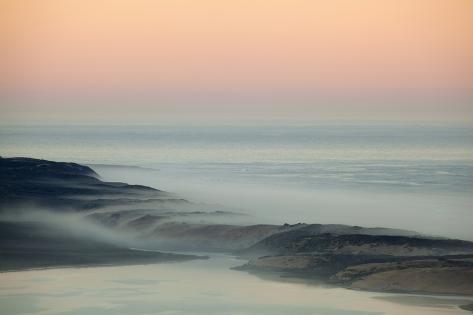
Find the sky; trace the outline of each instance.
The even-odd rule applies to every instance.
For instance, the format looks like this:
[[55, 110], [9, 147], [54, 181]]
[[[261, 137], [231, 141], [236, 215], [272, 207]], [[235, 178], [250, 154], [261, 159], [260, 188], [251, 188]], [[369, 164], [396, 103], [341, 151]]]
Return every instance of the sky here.
[[44, 119], [49, 120], [79, 119], [146, 120], [168, 116], [179, 117], [262, 117], [277, 116], [312, 119], [417, 119], [430, 121], [445, 120], [473, 121], [473, 0], [153, 0], [0, 0], [0, 113], [4, 120]]

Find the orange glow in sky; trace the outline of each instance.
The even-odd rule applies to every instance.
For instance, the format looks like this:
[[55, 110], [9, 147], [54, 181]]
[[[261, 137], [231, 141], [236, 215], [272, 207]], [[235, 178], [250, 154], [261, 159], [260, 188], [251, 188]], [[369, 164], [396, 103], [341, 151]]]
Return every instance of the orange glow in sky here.
[[259, 103], [289, 103], [296, 100], [306, 107], [322, 107], [320, 100], [378, 100], [388, 98], [408, 103], [437, 101], [441, 99], [462, 101], [455, 109], [460, 116], [470, 107], [473, 92], [473, 1], [467, 0], [218, 0], [0, 0], [0, 68], [0, 93], [9, 99], [30, 99], [119, 98], [123, 97], [153, 99], [157, 108], [163, 103], [190, 104], [197, 100], [208, 104], [237, 103], [243, 108]]

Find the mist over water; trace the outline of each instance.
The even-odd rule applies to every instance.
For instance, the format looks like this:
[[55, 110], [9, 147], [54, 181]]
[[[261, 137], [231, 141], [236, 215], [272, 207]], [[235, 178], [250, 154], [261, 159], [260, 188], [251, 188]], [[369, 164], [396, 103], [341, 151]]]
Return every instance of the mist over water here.
[[192, 201], [202, 202], [247, 213], [257, 222], [282, 223], [339, 223], [412, 229], [420, 232], [473, 240], [472, 224], [473, 184], [473, 128], [467, 126], [374, 124], [368, 125], [326, 124], [319, 125], [267, 125], [212, 126], [145, 125], [139, 126], [0, 126], [1, 156], [25, 156], [90, 164], [104, 179], [146, 185], [172, 192]]

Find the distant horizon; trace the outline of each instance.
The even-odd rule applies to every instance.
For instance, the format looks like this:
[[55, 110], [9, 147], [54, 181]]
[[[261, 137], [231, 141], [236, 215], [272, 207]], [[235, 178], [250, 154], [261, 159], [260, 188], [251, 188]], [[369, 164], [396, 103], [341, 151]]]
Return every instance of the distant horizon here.
[[434, 124], [448, 124], [473, 125], [473, 106], [466, 104], [459, 106], [462, 110], [448, 111], [448, 105], [436, 105], [434, 110], [427, 105], [412, 105], [412, 111], [406, 113], [394, 107], [378, 111], [371, 106], [360, 106], [359, 112], [344, 112], [342, 104], [325, 109], [297, 108], [292, 110], [279, 106], [268, 105], [257, 107], [251, 110], [243, 110], [228, 108], [221, 109], [203, 105], [187, 108], [183, 105], [163, 108], [158, 108], [137, 104], [133, 106], [134, 110], [118, 107], [114, 109], [110, 109], [98, 102], [96, 107], [84, 108], [80, 106], [74, 108], [58, 105], [42, 105], [32, 106], [28, 109], [23, 106], [12, 106], [8, 108], [3, 108], [0, 120], [0, 124], [59, 124], [63, 123], [84, 124], [145, 124], [162, 123], [177, 124], [181, 123], [202, 124], [232, 124], [263, 123], [300, 123], [304, 124], [321, 123], [359, 123]]

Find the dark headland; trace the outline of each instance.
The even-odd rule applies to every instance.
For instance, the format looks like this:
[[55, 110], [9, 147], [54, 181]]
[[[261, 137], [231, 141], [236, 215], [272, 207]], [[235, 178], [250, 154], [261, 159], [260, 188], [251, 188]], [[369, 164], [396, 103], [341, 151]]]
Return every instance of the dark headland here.
[[130, 249], [129, 244], [124, 244], [106, 237], [91, 235], [90, 224], [81, 225], [79, 220], [66, 219], [69, 215], [87, 213], [87, 209], [102, 206], [127, 203], [124, 199], [130, 198], [138, 203], [143, 195], [152, 198], [162, 198], [165, 193], [149, 187], [101, 181], [98, 174], [89, 167], [73, 163], [66, 163], [26, 158], [0, 158], [0, 271], [12, 271], [37, 268], [77, 266], [118, 265], [145, 264], [206, 258], [201, 256], [187, 255]]

